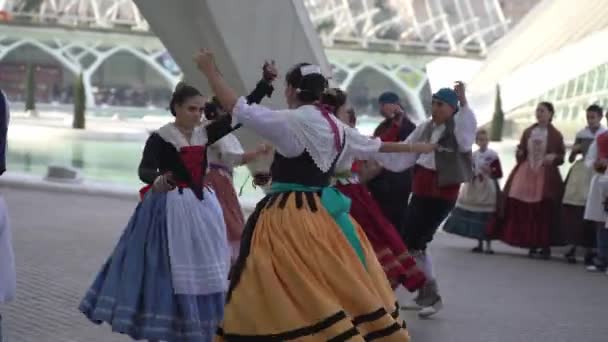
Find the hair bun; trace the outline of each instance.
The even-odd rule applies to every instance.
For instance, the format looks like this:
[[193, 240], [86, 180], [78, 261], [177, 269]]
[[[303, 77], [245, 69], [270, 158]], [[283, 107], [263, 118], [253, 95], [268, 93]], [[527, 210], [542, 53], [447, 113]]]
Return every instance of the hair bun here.
[[179, 81], [175, 87], [174, 92], [177, 92], [187, 86], [189, 85], [186, 82], [182, 81], [180, 81], [180, 83]]

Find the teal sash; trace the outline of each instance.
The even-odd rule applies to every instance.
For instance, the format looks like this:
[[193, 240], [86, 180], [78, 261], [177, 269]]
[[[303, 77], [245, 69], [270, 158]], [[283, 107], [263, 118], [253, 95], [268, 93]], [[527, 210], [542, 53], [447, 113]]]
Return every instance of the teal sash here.
[[365, 258], [361, 242], [357, 236], [355, 228], [349, 216], [351, 200], [334, 187], [314, 187], [293, 183], [287, 183], [273, 182], [270, 190], [270, 194], [294, 191], [299, 192], [321, 192], [321, 203], [333, 218], [340, 228], [350, 244], [358, 256], [364, 267], [366, 266]]

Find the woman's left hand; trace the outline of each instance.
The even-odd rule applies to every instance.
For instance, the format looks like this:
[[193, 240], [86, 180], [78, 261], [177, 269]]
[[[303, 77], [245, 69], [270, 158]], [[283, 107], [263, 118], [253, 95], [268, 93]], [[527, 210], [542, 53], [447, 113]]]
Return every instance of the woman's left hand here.
[[554, 154], [547, 154], [544, 159], [544, 165], [549, 166], [553, 164], [556, 158], [556, 155]]
[[200, 71], [207, 75], [217, 70], [215, 62], [214, 54], [210, 51], [205, 49], [201, 49], [194, 57], [195, 62]]
[[270, 144], [263, 143], [261, 144], [260, 144], [257, 150], [257, 154], [260, 155], [264, 155], [269, 154], [272, 150], [272, 146], [268, 145]]

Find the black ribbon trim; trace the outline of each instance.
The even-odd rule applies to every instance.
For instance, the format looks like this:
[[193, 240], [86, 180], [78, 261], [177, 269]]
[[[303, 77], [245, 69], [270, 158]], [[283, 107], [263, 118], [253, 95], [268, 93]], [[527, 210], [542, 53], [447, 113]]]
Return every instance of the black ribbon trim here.
[[221, 336], [228, 342], [280, 342], [299, 338], [315, 334], [327, 329], [332, 326], [347, 318], [345, 311], [341, 311], [313, 325], [277, 334], [257, 335], [251, 335], [229, 334], [224, 333], [223, 328], [218, 328], [217, 335]]

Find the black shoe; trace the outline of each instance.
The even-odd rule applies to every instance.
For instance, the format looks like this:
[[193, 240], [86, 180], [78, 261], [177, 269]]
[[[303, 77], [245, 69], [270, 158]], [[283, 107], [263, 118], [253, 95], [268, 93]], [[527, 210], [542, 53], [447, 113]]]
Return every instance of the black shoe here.
[[483, 253], [483, 251], [482, 247], [476, 246], [478, 247], [473, 248], [471, 251], [471, 252], [476, 253]]
[[542, 259], [547, 260], [551, 259], [551, 249], [549, 248], [543, 248], [539, 254]]
[[535, 248], [530, 248], [528, 253], [528, 257], [532, 258], [536, 257], [539, 253], [537, 249]]
[[485, 254], [490, 255], [496, 254], [495, 253], [492, 249], [486, 249], [485, 252]]
[[576, 255], [576, 250], [575, 248], [571, 248], [564, 256], [566, 260], [569, 264], [576, 264], [577, 260], [576, 259], [575, 253]]
[[585, 266], [589, 266], [594, 265], [594, 261], [596, 257], [596, 253], [592, 252], [589, 252], [585, 254], [584, 258], [584, 262]]

